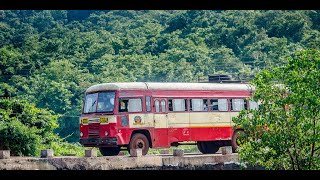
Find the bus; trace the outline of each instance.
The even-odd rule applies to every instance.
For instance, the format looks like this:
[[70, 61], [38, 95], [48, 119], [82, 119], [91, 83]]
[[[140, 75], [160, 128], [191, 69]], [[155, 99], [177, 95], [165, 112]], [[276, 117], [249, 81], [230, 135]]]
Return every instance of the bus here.
[[257, 103], [249, 100], [253, 92], [253, 87], [246, 83], [194, 83], [144, 82], [128, 82], [126, 83], [104, 83], [91, 86], [86, 90], [82, 112], [80, 119], [80, 143], [86, 147], [98, 147], [103, 156], [111, 156], [118, 155], [121, 150], [128, 150], [132, 156], [135, 149], [142, 149], [142, 154], [145, 156], [150, 148], [168, 148], [172, 146], [176, 146], [191, 142], [198, 147], [199, 151], [204, 154], [215, 153], [223, 146], [231, 146], [234, 151], [239, 147], [238, 136], [243, 133], [243, 129], [233, 127], [232, 117], [236, 117], [242, 109], [257, 109]]

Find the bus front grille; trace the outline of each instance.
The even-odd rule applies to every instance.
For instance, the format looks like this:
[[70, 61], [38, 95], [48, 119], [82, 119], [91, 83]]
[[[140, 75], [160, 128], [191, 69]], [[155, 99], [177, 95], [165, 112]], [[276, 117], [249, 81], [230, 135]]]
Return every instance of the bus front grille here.
[[100, 124], [98, 123], [91, 123], [93, 124], [89, 124], [88, 135], [90, 137], [99, 137], [100, 135]]

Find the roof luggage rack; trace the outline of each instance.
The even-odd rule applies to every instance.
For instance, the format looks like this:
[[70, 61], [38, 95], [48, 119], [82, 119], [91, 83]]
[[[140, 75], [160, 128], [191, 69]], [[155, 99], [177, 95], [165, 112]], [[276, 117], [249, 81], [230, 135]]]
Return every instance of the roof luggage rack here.
[[217, 74], [213, 75], [208, 75], [208, 77], [207, 81], [204, 81], [202, 78], [201, 82], [199, 78], [199, 82], [206, 83], [234, 83], [247, 83], [246, 81], [240, 80], [234, 80], [231, 75], [221, 74]]

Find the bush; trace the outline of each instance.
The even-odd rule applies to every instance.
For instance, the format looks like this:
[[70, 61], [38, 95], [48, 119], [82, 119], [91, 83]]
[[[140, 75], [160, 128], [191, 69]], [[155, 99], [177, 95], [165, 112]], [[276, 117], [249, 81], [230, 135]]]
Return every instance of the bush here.
[[65, 141], [58, 136], [53, 133], [54, 129], [58, 127], [57, 120], [58, 117], [51, 111], [44, 109], [36, 108], [34, 104], [31, 104], [26, 101], [22, 100], [12, 99], [0, 99], [0, 149], [5, 150], [10, 150], [12, 155], [27, 156], [39, 156], [42, 149], [53, 149], [56, 155], [63, 155], [70, 154], [83, 155], [85, 149], [79, 144], [70, 144]]

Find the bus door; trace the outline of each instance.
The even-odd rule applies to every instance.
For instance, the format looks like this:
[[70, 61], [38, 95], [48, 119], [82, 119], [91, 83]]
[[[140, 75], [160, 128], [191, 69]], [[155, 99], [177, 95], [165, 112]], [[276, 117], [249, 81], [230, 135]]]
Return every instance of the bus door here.
[[168, 121], [167, 104], [167, 100], [164, 98], [155, 98], [153, 99], [154, 107], [153, 105], [154, 119], [154, 135], [153, 146], [156, 147], [170, 147], [170, 145], [168, 141]]

